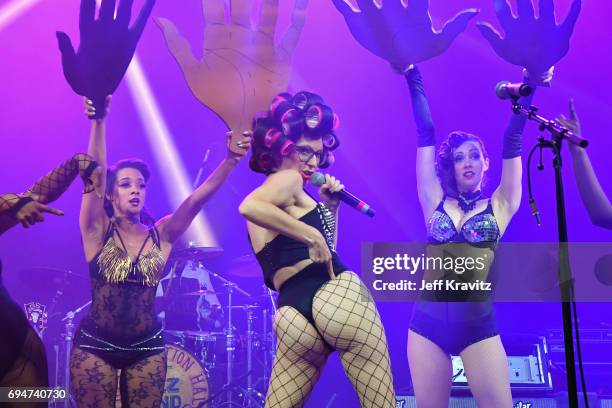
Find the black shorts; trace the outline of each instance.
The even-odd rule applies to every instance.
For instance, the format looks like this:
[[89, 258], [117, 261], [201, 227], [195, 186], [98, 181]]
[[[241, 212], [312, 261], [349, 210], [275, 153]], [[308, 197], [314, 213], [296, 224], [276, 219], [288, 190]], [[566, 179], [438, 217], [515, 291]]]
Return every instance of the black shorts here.
[[138, 338], [121, 341], [105, 338], [103, 331], [98, 329], [93, 325], [82, 324], [74, 338], [73, 345], [98, 357], [116, 369], [124, 369], [151, 356], [164, 352], [165, 346], [165, 341], [163, 335], [163, 329], [160, 327], [156, 327]]
[[[331, 280], [326, 265], [319, 263], [312, 263], [287, 280], [279, 290], [278, 307], [287, 306], [293, 307], [301, 313], [312, 325], [316, 327], [312, 310], [314, 297], [317, 291], [327, 282]], [[336, 270], [336, 275], [344, 271], [344, 269], [339, 272]]]
[[498, 335], [499, 331], [497, 325], [495, 311], [491, 302], [417, 302], [415, 304], [409, 328], [413, 331], [425, 337], [437, 345], [445, 352], [450, 355], [458, 355], [467, 347], [482, 340]]

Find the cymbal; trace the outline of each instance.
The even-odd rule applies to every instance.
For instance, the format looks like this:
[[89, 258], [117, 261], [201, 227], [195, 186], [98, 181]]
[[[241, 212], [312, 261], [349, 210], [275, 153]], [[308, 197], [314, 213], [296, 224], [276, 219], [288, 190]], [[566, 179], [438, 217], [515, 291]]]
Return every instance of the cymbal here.
[[172, 336], [179, 337], [183, 336], [184, 332], [185, 331], [174, 330], [164, 329], [164, 333]]
[[257, 278], [261, 277], [261, 268], [259, 265], [257, 260], [254, 255], [250, 254], [236, 258], [231, 262], [229, 267], [227, 271], [230, 275], [238, 277]]
[[219, 247], [209, 247], [203, 246], [189, 245], [189, 246], [173, 250], [169, 258], [170, 261], [205, 261], [217, 257], [223, 253], [223, 249]]
[[246, 310], [253, 309], [251, 310], [259, 309], [263, 308], [263, 306], [256, 304], [249, 304], [247, 305], [238, 305], [228, 306], [224, 306], [223, 309], [231, 309]]
[[202, 289], [197, 291], [179, 294], [182, 296], [200, 296], [210, 294], [222, 294], [226, 292], [213, 291], [204, 289]]
[[[20, 303], [35, 301], [48, 306], [55, 304], [53, 308], [53, 315], [50, 314], [49, 319], [61, 311], [67, 311], [79, 306], [86, 299], [89, 294], [89, 283], [86, 275], [56, 268], [37, 267], [35, 268], [29, 268], [20, 270], [16, 277], [18, 284], [12, 292], [14, 299]], [[65, 313], [59, 313], [63, 316]]]
[[86, 276], [69, 270], [64, 270], [55, 268], [38, 267], [23, 269], [19, 272], [19, 278], [24, 284], [31, 285], [35, 285], [47, 287], [55, 285], [60, 285], [61, 283], [76, 280], [81, 281], [86, 279]]
[[187, 330], [183, 332], [185, 336], [200, 337], [219, 336], [223, 336], [226, 334], [222, 332], [201, 331]]
[[189, 337], [194, 337], [199, 338], [213, 336], [222, 336], [226, 333], [220, 332], [199, 331], [195, 330], [171, 330], [165, 329], [164, 332], [169, 335], [180, 338]]

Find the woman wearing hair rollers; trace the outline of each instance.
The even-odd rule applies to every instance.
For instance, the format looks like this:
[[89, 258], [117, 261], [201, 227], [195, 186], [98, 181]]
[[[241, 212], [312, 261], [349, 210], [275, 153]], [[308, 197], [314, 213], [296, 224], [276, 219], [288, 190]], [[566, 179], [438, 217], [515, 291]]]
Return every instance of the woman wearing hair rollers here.
[[[236, 133], [253, 133], [250, 168], [267, 176], [266, 181], [240, 204], [240, 212], [246, 218], [251, 245], [262, 267], [266, 284], [280, 294], [274, 326], [277, 339], [276, 357], [266, 398], [266, 408], [303, 407], [330, 353], [337, 350], [364, 407], [395, 408], [393, 384], [385, 334], [375, 306], [357, 275], [348, 271], [335, 252], [337, 199], [331, 195], [343, 188], [339, 181], [329, 176], [319, 191], [323, 203], [319, 203], [304, 191], [304, 184], [318, 169], [328, 167], [333, 161], [332, 151], [340, 145], [334, 131], [338, 125], [337, 117], [318, 95], [302, 92], [293, 96], [283, 92], [288, 86], [292, 56], [305, 20], [306, 0], [296, 0], [290, 25], [278, 44], [274, 43], [279, 2], [263, 1], [257, 25], [250, 24], [250, 2], [233, 2], [230, 19], [224, 19], [223, 1], [204, 1], [205, 33], [204, 59], [200, 62], [194, 57], [187, 42], [169, 20], [158, 19], [170, 50], [177, 60], [194, 95], [213, 110]], [[266, 113], [253, 119], [261, 110]]]
[[284, 93], [275, 97], [268, 112], [255, 120], [250, 168], [267, 176], [263, 184], [246, 197], [240, 207], [241, 214], [246, 218], [251, 245], [261, 266], [266, 284], [280, 295], [274, 326], [278, 344], [266, 402], [266, 407], [299, 407], [303, 405], [319, 376], [329, 354], [338, 351], [345, 371], [355, 388], [363, 407], [395, 407], [395, 402], [391, 370], [385, 333], [374, 303], [360, 279], [343, 264], [335, 250], [337, 236], [336, 219], [339, 200], [332, 194], [344, 188], [339, 181], [328, 175], [318, 192], [323, 204], [304, 191], [304, 185], [318, 169], [328, 167], [333, 161], [333, 150], [340, 145], [334, 131], [338, 125], [337, 117], [318, 95], [302, 92], [293, 95]]

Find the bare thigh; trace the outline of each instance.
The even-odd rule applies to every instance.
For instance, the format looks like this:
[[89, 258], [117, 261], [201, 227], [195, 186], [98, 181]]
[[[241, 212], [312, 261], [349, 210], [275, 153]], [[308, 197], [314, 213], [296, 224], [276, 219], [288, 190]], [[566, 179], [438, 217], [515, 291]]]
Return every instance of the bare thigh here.
[[408, 361], [417, 404], [418, 408], [448, 408], [451, 386], [452, 365], [449, 355], [433, 342], [425, 337], [409, 329], [407, 347]]
[[509, 408], [513, 406], [510, 388], [507, 357], [503, 345], [499, 336], [495, 336], [480, 341], [467, 347], [460, 353], [463, 363], [470, 388], [479, 407], [490, 407]]

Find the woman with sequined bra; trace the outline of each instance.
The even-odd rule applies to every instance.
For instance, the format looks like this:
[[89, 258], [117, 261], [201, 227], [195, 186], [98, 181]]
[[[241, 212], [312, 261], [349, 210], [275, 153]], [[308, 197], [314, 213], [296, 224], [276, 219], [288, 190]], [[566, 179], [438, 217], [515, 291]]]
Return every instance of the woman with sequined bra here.
[[356, 390], [363, 407], [395, 407], [395, 402], [391, 369], [385, 333], [374, 303], [358, 276], [344, 265], [335, 251], [337, 235], [336, 221], [339, 202], [334, 193], [345, 187], [336, 179], [328, 175], [318, 192], [323, 202], [319, 202], [305, 191], [304, 185], [318, 169], [328, 167], [333, 161], [333, 151], [339, 144], [334, 131], [338, 122], [336, 116], [317, 94], [302, 92], [293, 95], [284, 93], [275, 97], [266, 115], [254, 120], [253, 147], [250, 166], [253, 171], [267, 175], [265, 182], [246, 197], [240, 207], [240, 212], [246, 219], [251, 246], [261, 266], [267, 286], [279, 292], [278, 307], [274, 321], [277, 347], [265, 407], [303, 407], [331, 352], [338, 351], [346, 373]]
[[119, 382], [122, 407], [159, 407], [164, 390], [166, 365], [161, 325], [154, 310], [156, 288], [173, 245], [186, 230], [205, 203], [223, 183], [250, 146], [250, 138], [240, 136], [237, 142], [231, 132], [227, 135], [234, 148], [201, 186], [185, 199], [175, 212], [155, 221], [144, 209], [150, 173], [145, 163], [137, 159], [122, 160], [107, 169], [106, 158], [106, 121], [111, 95], [117, 88], [128, 67], [155, 1], [147, 0], [133, 25], [129, 28], [132, 1], [103, 0], [96, 20], [96, 1], [81, 0], [79, 28], [80, 44], [76, 53], [67, 34], [57, 33], [65, 77], [74, 91], [85, 98], [85, 113], [92, 120], [88, 153], [100, 165], [100, 194], [83, 194], [80, 215], [80, 226], [85, 256], [88, 263], [92, 290], [92, 301], [89, 314], [84, 317], [75, 336], [70, 362], [72, 394], [79, 407], [114, 407]]
[[[490, 162], [482, 139], [467, 132], [452, 132], [436, 151], [435, 132], [420, 72], [413, 64], [423, 62], [444, 52], [478, 12], [474, 9], [461, 12], [438, 32], [433, 30], [427, 2], [419, 0], [409, 1], [406, 7], [398, 0], [385, 1], [381, 9], [368, 1], [359, 2], [361, 12], [355, 12], [341, 0], [333, 1], [343, 15], [354, 37], [367, 49], [388, 61], [408, 82], [417, 130], [417, 190], [427, 228], [428, 240], [433, 244], [462, 243], [476, 253], [491, 253], [520, 205], [522, 169], [521, 158], [522, 133], [526, 120], [524, 116], [513, 115], [504, 135], [501, 182], [490, 197], [482, 196], [483, 181]], [[489, 301], [473, 302], [450, 302], [443, 301], [415, 303], [408, 336], [408, 358], [413, 385], [418, 407], [447, 407], [450, 395], [452, 370], [450, 355], [461, 355], [469, 386], [479, 407], [512, 407], [506, 354], [498, 332], [493, 306]], [[580, 10], [580, 0], [574, 1], [568, 18], [558, 27], [555, 22], [553, 1], [540, 1], [539, 18], [535, 18], [530, 0], [519, 1], [519, 16], [515, 17], [506, 0], [495, 1], [497, 16], [506, 36], [502, 38], [487, 22], [477, 26], [498, 55], [506, 61], [524, 67], [525, 81], [533, 87], [548, 86], [552, 76], [552, 68], [568, 51], [570, 38]], [[518, 101], [525, 106], [530, 104], [533, 94]]]
[[[242, 157], [228, 149], [227, 158], [216, 168], [205, 182], [186, 198], [175, 212], [155, 222], [144, 209], [150, 173], [145, 163], [137, 159], [121, 160], [104, 172], [100, 184], [106, 192], [105, 197], [94, 194], [85, 194], [82, 201], [80, 223], [85, 253], [89, 266], [92, 288], [92, 303], [89, 314], [83, 319], [75, 338], [71, 361], [71, 377], [74, 394], [79, 406], [89, 406], [97, 401], [109, 406], [114, 402], [117, 385], [117, 370], [121, 370], [120, 387], [123, 406], [159, 406], [164, 389], [166, 365], [161, 325], [156, 316], [154, 305], [156, 288], [173, 245], [186, 230], [205, 203], [223, 183]], [[106, 165], [105, 128], [105, 115], [93, 119], [88, 153], [105, 169]], [[90, 100], [86, 104], [88, 117], [98, 116]], [[242, 141], [243, 155], [250, 146], [250, 141]]]

